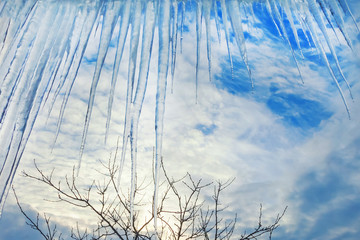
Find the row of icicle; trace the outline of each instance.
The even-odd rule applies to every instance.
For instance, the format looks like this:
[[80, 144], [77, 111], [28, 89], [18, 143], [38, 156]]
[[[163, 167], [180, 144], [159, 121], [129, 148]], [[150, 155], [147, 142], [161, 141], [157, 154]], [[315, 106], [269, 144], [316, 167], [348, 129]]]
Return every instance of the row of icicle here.
[[[80, 151], [79, 171], [97, 89], [106, 56], [112, 40], [116, 38], [116, 53], [113, 66], [108, 103], [105, 138], [106, 142], [109, 131], [112, 109], [120, 64], [127, 64], [122, 58], [124, 50], [129, 51], [127, 89], [125, 117], [119, 175], [119, 184], [123, 169], [128, 141], [131, 147], [131, 220], [134, 212], [133, 201], [135, 183], [138, 125], [147, 85], [149, 68], [154, 37], [157, 28], [159, 43], [158, 48], [158, 68], [155, 123], [156, 140], [154, 210], [156, 214], [158, 190], [159, 166], [162, 153], [163, 126], [168, 75], [169, 71], [173, 85], [178, 41], [182, 52], [183, 31], [186, 19], [185, 14], [195, 14], [196, 34], [196, 56], [195, 79], [197, 92], [203, 19], [205, 24], [207, 49], [208, 71], [211, 80], [211, 46], [212, 42], [211, 21], [215, 21], [219, 42], [222, 29], [225, 37], [231, 71], [233, 72], [233, 54], [230, 50], [231, 38], [235, 39], [240, 55], [246, 68], [253, 87], [253, 81], [248, 60], [242, 20], [245, 13], [255, 18], [252, 1], [222, 0], [195, 0], [191, 1], [163, 0], [147, 0], [121, 1], [117, 0], [77, 2], [76, 1], [4, 0], [0, 2], [0, 141], [2, 164], [0, 174], [0, 205], [1, 211], [38, 113], [47, 101], [51, 111], [60, 93], [64, 93], [57, 123], [54, 145], [59, 134], [67, 103], [87, 46], [91, 38], [91, 34], [99, 28], [101, 32], [95, 68], [91, 85]], [[303, 58], [298, 33], [299, 28], [303, 31], [309, 43], [313, 42], [339, 91], [349, 114], [348, 106], [338, 81], [343, 79], [350, 88], [342, 71], [326, 25], [330, 24], [333, 31], [338, 28], [350, 48], [353, 49], [352, 41], [346, 29], [345, 18], [351, 18], [359, 31], [357, 24], [345, 0], [258, 0], [256, 4], [266, 10], [278, 32], [288, 46], [301, 79], [301, 68], [297, 58]], [[332, 68], [325, 51], [328, 47], [336, 67]], [[291, 44], [289, 35], [293, 35], [296, 47]], [[125, 42], [130, 37], [130, 47], [125, 49]], [[326, 47], [323, 43], [320, 38], [325, 38]], [[336, 71], [340, 74], [340, 78], [336, 79]], [[154, 213], [156, 230], [157, 219]], [[116, 26], [120, 30], [115, 33]]]

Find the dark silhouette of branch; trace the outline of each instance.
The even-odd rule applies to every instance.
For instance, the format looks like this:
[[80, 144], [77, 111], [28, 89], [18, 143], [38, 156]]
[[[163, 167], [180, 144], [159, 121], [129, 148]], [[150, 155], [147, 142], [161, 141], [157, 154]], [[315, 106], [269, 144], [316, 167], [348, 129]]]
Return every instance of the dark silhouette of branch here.
[[[262, 204], [260, 208], [258, 226], [250, 233], [240, 234], [240, 229], [236, 229], [237, 217], [236, 213], [233, 219], [225, 218], [223, 212], [227, 207], [221, 201], [222, 193], [233, 183], [235, 177], [224, 182], [219, 181], [204, 184], [202, 179], [195, 180], [189, 173], [182, 177], [177, 179], [168, 176], [165, 166], [161, 160], [161, 167], [165, 180], [161, 185], [163, 189], [157, 209], [157, 214], [161, 227], [158, 232], [154, 232], [152, 223], [154, 219], [152, 210], [146, 215], [140, 219], [140, 211], [135, 211], [131, 220], [130, 205], [130, 196], [123, 193], [118, 186], [116, 177], [118, 168], [111, 157], [107, 163], [100, 162], [107, 173], [101, 173], [104, 178], [102, 182], [94, 181], [84, 190], [80, 190], [74, 168], [71, 177], [65, 176], [64, 183], [54, 181], [53, 176], [54, 170], [46, 174], [34, 163], [37, 174], [33, 176], [23, 171], [23, 176], [45, 184], [57, 192], [58, 201], [80, 208], [88, 209], [90, 214], [96, 216], [98, 220], [97, 225], [89, 234], [87, 230], [81, 231], [78, 224], [72, 229], [70, 237], [75, 240], [102, 239], [153, 239], [157, 237], [161, 239], [172, 239], [176, 240], [185, 239], [237, 239], [244, 240], [255, 239], [267, 233], [271, 239], [273, 231], [279, 227], [279, 223], [285, 213], [287, 208], [277, 216], [274, 222], [270, 225], [262, 226]], [[27, 220], [27, 224], [42, 235], [44, 239], [49, 240], [62, 239], [55, 225], [51, 228], [50, 219], [44, 213], [45, 231], [40, 224], [40, 215], [34, 220], [24, 211], [14, 190], [15, 197], [20, 210]], [[144, 181], [137, 185], [134, 194], [134, 206], [143, 207], [146, 203], [143, 198], [138, 199], [150, 184]], [[202, 190], [213, 186], [212, 203], [204, 202]], [[151, 206], [155, 203], [151, 202]]]
[[[45, 213], [44, 215], [44, 219], [46, 226], [46, 230], [43, 230], [40, 223], [40, 215], [38, 212], [36, 219], [37, 220], [33, 220], [23, 209], [16, 194], [14, 187], [12, 187], [16, 202], [21, 212], [25, 217], [27, 221], [26, 222], [27, 226], [28, 225], [33, 229], [37, 231], [47, 240], [55, 240], [58, 234], [56, 225], [55, 225], [51, 228], [50, 221], [50, 217], [47, 217]], [[61, 237], [61, 233], [60, 233], [57, 239], [62, 239]]]

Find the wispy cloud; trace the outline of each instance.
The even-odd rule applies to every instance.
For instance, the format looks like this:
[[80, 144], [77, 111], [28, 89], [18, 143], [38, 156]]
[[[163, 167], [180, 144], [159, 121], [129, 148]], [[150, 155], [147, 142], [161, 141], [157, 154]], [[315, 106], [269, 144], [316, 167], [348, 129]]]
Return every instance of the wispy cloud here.
[[[255, 86], [253, 90], [246, 69], [239, 56], [234, 40], [230, 47], [234, 58], [233, 77], [229, 65], [225, 39], [219, 44], [213, 38], [212, 69], [214, 82], [208, 82], [208, 72], [205, 36], [202, 40], [199, 91], [199, 98], [197, 104], [195, 98], [195, 24], [188, 24], [184, 33], [183, 54], [178, 56], [173, 94], [168, 94], [166, 105], [164, 145], [164, 160], [170, 175], [179, 176], [187, 172], [207, 180], [237, 178], [224, 199], [233, 211], [239, 212], [240, 226], [246, 226], [256, 223], [259, 204], [263, 203], [265, 221], [270, 221], [273, 216], [288, 204], [289, 208], [280, 230], [274, 235], [281, 239], [355, 239], [360, 234], [356, 227], [360, 221], [359, 188], [359, 153], [360, 133], [359, 127], [360, 111], [358, 101], [360, 90], [357, 80], [359, 69], [358, 58], [342, 45], [338, 46], [342, 66], [352, 86], [355, 102], [351, 104], [352, 120], [347, 119], [346, 110], [326, 68], [322, 65], [313, 50], [304, 45], [305, 60], [299, 61], [305, 84], [301, 83], [288, 46], [277, 34], [270, 20], [265, 18], [265, 22], [256, 22], [258, 27], [246, 28], [248, 55]], [[89, 46], [67, 107], [59, 138], [51, 154], [51, 147], [61, 101], [57, 103], [45, 126], [47, 111], [43, 112], [39, 117], [32, 136], [29, 141], [20, 168], [33, 171], [32, 159], [36, 159], [42, 169], [55, 169], [58, 177], [71, 173], [72, 167], [77, 164], [87, 101], [97, 47], [95, 43]], [[122, 136], [125, 102], [128, 55], [128, 44], [124, 53], [113, 112], [108, 146], [104, 146], [105, 119], [110, 81], [102, 81], [98, 89], [79, 179], [85, 183], [98, 176], [99, 160], [109, 159], [110, 152], [114, 154], [118, 136]], [[140, 121], [138, 162], [139, 166], [139, 176], [150, 176], [154, 141], [154, 115], [157, 63], [157, 52], [155, 47], [149, 75], [149, 84]], [[62, 223], [70, 219], [74, 221], [84, 219], [86, 213], [55, 209], [52, 202], [43, 202], [41, 193], [46, 191], [43, 187], [18, 176], [15, 185], [22, 199], [30, 205], [34, 211], [53, 211], [55, 221]], [[12, 211], [5, 213], [6, 223], [0, 222], [1, 228], [11, 231], [10, 224], [16, 222], [17, 230], [26, 226], [19, 222], [19, 214]], [[110, 66], [102, 74], [102, 79], [110, 79]], [[125, 168], [125, 178], [130, 176], [129, 160]], [[214, 38], [216, 32], [215, 24], [211, 25]], [[13, 199], [7, 204], [14, 210]], [[113, 46], [107, 63], [111, 62]], [[154, 47], [159, 43], [155, 36]], [[192, 18], [187, 18], [186, 23], [192, 22]]]

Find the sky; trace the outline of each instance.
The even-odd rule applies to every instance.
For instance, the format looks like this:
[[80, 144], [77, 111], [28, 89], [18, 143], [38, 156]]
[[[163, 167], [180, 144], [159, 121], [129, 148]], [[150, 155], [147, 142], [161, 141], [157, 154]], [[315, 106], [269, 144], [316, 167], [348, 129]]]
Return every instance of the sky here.
[[[339, 30], [335, 29], [337, 37], [327, 25], [327, 30], [336, 50], [343, 71], [351, 87], [353, 101], [344, 82], [339, 81], [350, 109], [350, 120], [337, 88], [313, 45], [309, 45], [302, 31], [298, 31], [301, 45], [301, 51], [295, 47], [295, 38], [289, 34], [304, 82], [302, 83], [288, 44], [277, 32], [274, 23], [260, 4], [254, 4], [254, 14], [250, 14], [243, 21], [249, 64], [254, 84], [253, 88], [232, 33], [230, 40], [230, 48], [233, 58], [233, 73], [230, 67], [224, 32], [221, 30], [219, 42], [213, 15], [211, 19], [211, 82], [209, 76], [206, 49], [205, 23], [202, 24], [201, 56], [197, 100], [195, 83], [196, 37], [194, 9], [188, 4], [182, 46], [182, 53], [178, 52], [174, 83], [169, 75], [164, 125], [163, 158], [169, 175], [179, 177], [189, 172], [195, 178], [201, 178], [207, 181], [236, 179], [224, 195], [224, 204], [230, 206], [226, 216], [231, 217], [231, 212], [238, 212], [238, 226], [242, 229], [249, 229], [257, 225], [259, 205], [263, 206], [263, 220], [270, 223], [287, 205], [288, 209], [279, 228], [273, 233], [273, 239], [360, 239], [360, 233], [360, 161], [360, 127], [360, 87], [358, 81], [360, 70], [360, 53], [359, 35], [349, 16], [345, 18], [354, 46], [353, 51], [348, 47]], [[72, 168], [78, 164], [80, 146], [91, 80], [95, 67], [100, 31], [93, 31], [68, 103], [59, 136], [52, 150], [61, 99], [57, 99], [53, 109], [49, 115], [49, 104], [44, 105], [39, 115], [24, 153], [14, 183], [14, 187], [24, 208], [35, 217], [36, 212], [47, 213], [60, 229], [66, 229], [78, 221], [84, 226], [95, 220], [86, 213], [45, 199], [56, 199], [56, 195], [45, 186], [21, 176], [22, 171], [34, 173], [34, 159], [43, 171], [49, 172], [53, 169], [58, 180], [71, 173]], [[122, 137], [124, 121], [126, 86], [130, 39], [127, 40], [119, 75], [108, 141], [104, 145], [104, 138], [108, 96], [116, 43], [113, 37], [96, 93], [95, 103], [82, 162], [79, 178], [85, 185], [100, 177], [98, 171], [101, 160], [105, 161], [115, 154], [118, 137]], [[146, 96], [140, 120], [138, 143], [138, 176], [150, 179], [155, 133], [154, 126], [157, 71], [158, 43], [156, 31]], [[14, 196], [10, 192], [0, 224], [0, 240], [11, 239], [41, 239], [40, 235], [27, 226], [15, 203]], [[128, 187], [130, 176], [130, 159], [127, 155], [124, 171], [124, 186]], [[348, 1], [356, 19], [360, 19], [360, 1]], [[327, 58], [332, 59], [327, 48]]]

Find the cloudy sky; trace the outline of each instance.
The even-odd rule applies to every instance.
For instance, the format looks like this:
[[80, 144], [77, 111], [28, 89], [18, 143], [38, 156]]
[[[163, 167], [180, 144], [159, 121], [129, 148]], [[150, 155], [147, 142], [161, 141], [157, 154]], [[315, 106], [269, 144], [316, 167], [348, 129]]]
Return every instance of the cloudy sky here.
[[[251, 227], [257, 224], [259, 204], [263, 205], [265, 221], [270, 221], [288, 205], [288, 209], [280, 227], [274, 234], [274, 239], [360, 239], [360, 233], [360, 161], [360, 127], [360, 87], [358, 81], [360, 70], [360, 53], [359, 34], [348, 16], [346, 20], [354, 46], [354, 51], [350, 50], [338, 29], [335, 35], [329, 27], [328, 32], [337, 52], [342, 69], [350, 84], [354, 100], [352, 101], [344, 83], [340, 81], [351, 112], [350, 121], [340, 95], [327, 70], [314, 47], [309, 45], [304, 34], [299, 30], [303, 61], [299, 49], [295, 50], [304, 84], [301, 81], [287, 42], [278, 35], [275, 26], [263, 7], [255, 4], [253, 16], [250, 12], [243, 22], [249, 63], [254, 83], [254, 89], [232, 34], [230, 47], [233, 57], [234, 68], [232, 73], [229, 62], [224, 31], [219, 42], [216, 33], [215, 20], [211, 18], [212, 66], [212, 80], [209, 79], [206, 51], [205, 25], [203, 25], [199, 74], [198, 98], [196, 102], [195, 74], [196, 54], [195, 9], [188, 4], [185, 21], [182, 54], [178, 53], [172, 93], [169, 78], [164, 125], [163, 157], [170, 176], [181, 176], [188, 172], [196, 178], [202, 178], [208, 181], [237, 178], [225, 194], [223, 201], [237, 214], [240, 227]], [[59, 179], [72, 171], [72, 167], [78, 164], [79, 152], [92, 75], [95, 67], [100, 30], [95, 31], [92, 35], [66, 109], [61, 131], [53, 150], [52, 146], [63, 93], [59, 96], [50, 115], [48, 103], [42, 108], [20, 164], [14, 185], [18, 195], [26, 210], [35, 216], [35, 212], [47, 212], [62, 230], [78, 220], [84, 224], [92, 220], [86, 213], [42, 200], [56, 196], [44, 186], [21, 176], [20, 171], [34, 172], [33, 159], [46, 171], [55, 170], [55, 174]], [[104, 144], [107, 103], [116, 44], [114, 37], [105, 63], [98, 88], [80, 173], [80, 179], [89, 183], [98, 176], [99, 160], [106, 160], [115, 153], [117, 138], [122, 136], [124, 120], [129, 39], [126, 44], [117, 86], [108, 142]], [[138, 173], [140, 177], [149, 178], [155, 141], [154, 120], [157, 72], [158, 40], [155, 35], [148, 87], [140, 120], [139, 133]], [[25, 220], [15, 204], [13, 194], [9, 195], [0, 224], [0, 239], [41, 239], [40, 235], [25, 225]], [[349, 2], [356, 19], [360, 18], [360, 2], [353, 0]], [[124, 172], [125, 178], [130, 179], [130, 163], [128, 155]], [[290, 34], [290, 40], [295, 47], [294, 38]]]

